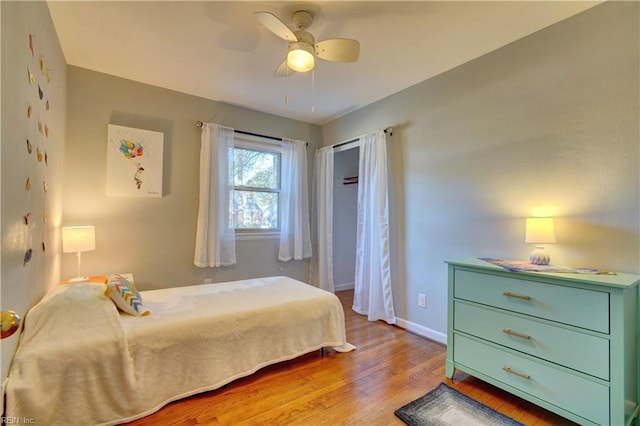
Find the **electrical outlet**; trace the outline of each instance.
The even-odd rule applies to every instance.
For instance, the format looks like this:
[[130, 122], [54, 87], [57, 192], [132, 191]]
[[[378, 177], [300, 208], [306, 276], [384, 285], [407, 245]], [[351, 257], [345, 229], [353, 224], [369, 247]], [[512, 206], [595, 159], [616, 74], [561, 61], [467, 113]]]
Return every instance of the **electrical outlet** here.
[[426, 308], [426, 295], [423, 293], [419, 293], [418, 296], [418, 306], [424, 308]]
[[205, 284], [211, 284], [213, 283], [213, 279], [211, 278], [206, 278], [204, 281]]

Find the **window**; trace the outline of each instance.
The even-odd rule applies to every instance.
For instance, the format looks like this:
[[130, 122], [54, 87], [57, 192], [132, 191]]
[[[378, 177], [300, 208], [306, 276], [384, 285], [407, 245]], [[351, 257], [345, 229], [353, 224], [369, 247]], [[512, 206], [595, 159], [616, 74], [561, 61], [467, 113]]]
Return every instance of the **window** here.
[[231, 158], [230, 177], [233, 181], [234, 193], [230, 205], [229, 218], [237, 232], [249, 232], [278, 231], [280, 227], [279, 211], [280, 179], [280, 154], [277, 147], [266, 144], [249, 143], [241, 139], [236, 138]]

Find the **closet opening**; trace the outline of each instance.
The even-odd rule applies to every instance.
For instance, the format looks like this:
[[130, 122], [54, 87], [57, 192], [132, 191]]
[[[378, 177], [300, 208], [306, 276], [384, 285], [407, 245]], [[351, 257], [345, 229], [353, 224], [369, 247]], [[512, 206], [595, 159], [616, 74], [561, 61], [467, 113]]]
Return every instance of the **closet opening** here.
[[335, 291], [354, 289], [355, 280], [357, 229], [358, 170], [359, 166], [359, 147], [356, 145], [345, 149], [335, 148], [334, 153], [333, 215], [333, 275]]

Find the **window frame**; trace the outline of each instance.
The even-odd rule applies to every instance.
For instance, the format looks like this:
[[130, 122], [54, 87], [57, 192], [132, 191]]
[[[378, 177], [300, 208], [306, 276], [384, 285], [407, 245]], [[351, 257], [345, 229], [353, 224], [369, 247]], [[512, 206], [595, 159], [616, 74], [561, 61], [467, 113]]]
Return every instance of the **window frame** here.
[[[281, 233], [281, 218], [282, 204], [280, 195], [282, 188], [282, 150], [279, 141], [252, 135], [247, 135], [236, 133], [234, 135], [234, 148], [244, 149], [278, 155], [278, 176], [277, 189], [266, 188], [237, 185], [233, 185], [233, 191], [239, 190], [274, 193], [278, 194], [277, 219], [277, 228], [234, 228], [234, 232], [237, 240], [250, 239], [272, 239], [279, 238]], [[229, 170], [233, 170], [233, 164], [229, 164]]]

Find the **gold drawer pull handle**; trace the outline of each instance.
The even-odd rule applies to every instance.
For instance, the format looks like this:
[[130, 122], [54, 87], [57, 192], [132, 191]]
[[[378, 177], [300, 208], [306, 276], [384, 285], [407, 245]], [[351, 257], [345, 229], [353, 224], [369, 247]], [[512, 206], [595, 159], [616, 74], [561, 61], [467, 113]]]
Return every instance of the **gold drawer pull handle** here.
[[502, 331], [507, 334], [524, 339], [529, 339], [532, 337], [529, 335], [523, 334], [515, 332], [509, 329], [503, 329]]
[[509, 373], [517, 376], [524, 379], [530, 379], [530, 376], [526, 374], [519, 373], [510, 369], [509, 367], [505, 366], [503, 366], [502, 369], [507, 372]]
[[507, 297], [515, 298], [523, 300], [531, 300], [531, 298], [530, 296], [514, 294], [510, 292], [503, 292], [502, 294]]

